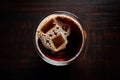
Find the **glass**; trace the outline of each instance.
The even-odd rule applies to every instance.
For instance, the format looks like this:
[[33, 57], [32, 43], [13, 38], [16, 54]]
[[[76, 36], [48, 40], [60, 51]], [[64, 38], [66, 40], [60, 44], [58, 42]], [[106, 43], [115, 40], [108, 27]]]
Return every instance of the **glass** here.
[[50, 64], [57, 66], [62, 66], [67, 65], [74, 61], [80, 54], [83, 49], [83, 48], [85, 44], [86, 37], [86, 33], [81, 24], [79, 21], [79, 18], [75, 15], [69, 12], [65, 11], [56, 11], [48, 15], [42, 19], [35, 32], [35, 46], [37, 50], [38, 53], [43, 60]]

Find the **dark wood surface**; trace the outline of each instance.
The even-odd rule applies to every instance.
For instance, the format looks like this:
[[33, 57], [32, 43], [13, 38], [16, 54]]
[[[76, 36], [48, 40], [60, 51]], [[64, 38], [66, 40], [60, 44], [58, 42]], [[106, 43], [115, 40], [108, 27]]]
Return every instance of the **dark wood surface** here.
[[[41, 0], [27, 0], [15, 1], [11, 0], [9, 1], [3, 0], [5, 1], [0, 1], [0, 80], [6, 80], [4, 79], [13, 80], [58, 80], [56, 79], [65, 80], [118, 80], [120, 79], [119, 74], [120, 76], [120, 44], [119, 46], [120, 40], [120, 18], [119, 14], [120, 6], [119, 8], [120, 2], [119, 0], [45, 0], [47, 1]], [[58, 11], [59, 10], [63, 10], [68, 11], [78, 16], [84, 28], [86, 29], [87, 33], [87, 43], [83, 51], [79, 57], [71, 64], [67, 66], [62, 67], [58, 67], [50, 65], [43, 61], [38, 55], [34, 47], [33, 40], [33, 35], [34, 31], [37, 27], [44, 16], [54, 11]]]

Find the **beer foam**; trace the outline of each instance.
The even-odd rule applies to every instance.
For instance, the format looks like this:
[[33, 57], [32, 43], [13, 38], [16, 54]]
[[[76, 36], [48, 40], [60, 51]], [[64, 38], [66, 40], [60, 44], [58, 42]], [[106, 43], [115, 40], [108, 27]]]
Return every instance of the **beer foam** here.
[[76, 20], [71, 17], [64, 14], [54, 14], [50, 15], [43, 19], [41, 23], [39, 25], [37, 30], [37, 34], [45, 48], [49, 49], [55, 52], [57, 52], [61, 50], [66, 48], [66, 46], [68, 43], [67, 37], [70, 35], [70, 29], [71, 29], [69, 25], [62, 23], [56, 20], [57, 17], [60, 16], [58, 17], [63, 17], [71, 20], [77, 24], [79, 24]]

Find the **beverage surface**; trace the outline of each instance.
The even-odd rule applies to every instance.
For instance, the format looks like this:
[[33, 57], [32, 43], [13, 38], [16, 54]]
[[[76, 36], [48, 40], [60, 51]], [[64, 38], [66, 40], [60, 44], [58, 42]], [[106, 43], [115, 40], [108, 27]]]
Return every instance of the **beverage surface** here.
[[56, 60], [67, 60], [75, 56], [79, 51], [81, 47], [82, 43], [82, 35], [80, 27], [81, 27], [77, 20], [76, 20], [73, 18], [67, 15], [61, 14], [53, 14], [51, 15], [50, 15], [42, 20], [42, 21], [38, 27], [37, 31], [38, 41], [39, 46], [44, 55], [45, 55], [50, 58]]

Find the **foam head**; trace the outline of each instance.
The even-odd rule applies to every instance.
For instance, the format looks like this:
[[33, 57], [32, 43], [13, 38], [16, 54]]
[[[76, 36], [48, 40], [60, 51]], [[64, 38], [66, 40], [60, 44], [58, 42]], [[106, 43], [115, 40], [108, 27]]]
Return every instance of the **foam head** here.
[[53, 14], [55, 15], [50, 15], [44, 19], [43, 20], [40, 24], [37, 31], [38, 33], [38, 35], [41, 41], [45, 48], [49, 49], [55, 52], [59, 51], [66, 48], [66, 46], [68, 43], [67, 37], [70, 35], [70, 26], [67, 24], [61, 22], [56, 19], [58, 16], [61, 17], [66, 17], [61, 15], [60, 15], [55, 14], [57, 15]]

